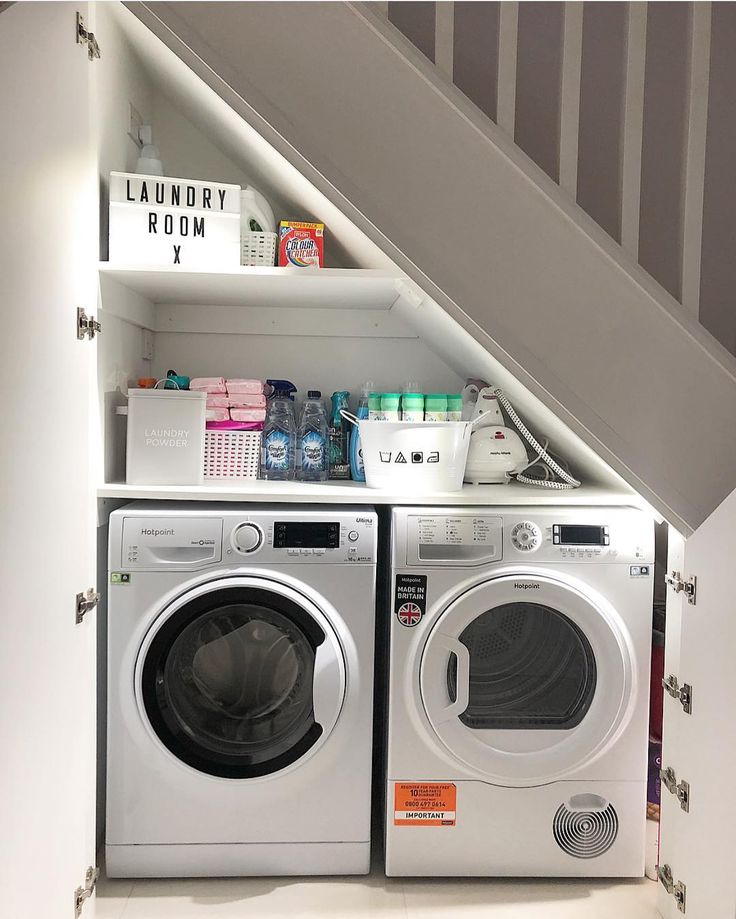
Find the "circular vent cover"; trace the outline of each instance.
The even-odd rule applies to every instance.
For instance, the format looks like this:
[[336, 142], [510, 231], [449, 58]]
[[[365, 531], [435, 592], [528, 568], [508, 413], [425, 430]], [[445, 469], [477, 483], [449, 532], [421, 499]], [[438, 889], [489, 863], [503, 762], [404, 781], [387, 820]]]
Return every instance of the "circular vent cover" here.
[[604, 854], [614, 843], [618, 830], [618, 817], [611, 803], [601, 809], [585, 810], [571, 810], [563, 803], [556, 812], [553, 822], [553, 831], [556, 842], [565, 853], [577, 858], [593, 858]]

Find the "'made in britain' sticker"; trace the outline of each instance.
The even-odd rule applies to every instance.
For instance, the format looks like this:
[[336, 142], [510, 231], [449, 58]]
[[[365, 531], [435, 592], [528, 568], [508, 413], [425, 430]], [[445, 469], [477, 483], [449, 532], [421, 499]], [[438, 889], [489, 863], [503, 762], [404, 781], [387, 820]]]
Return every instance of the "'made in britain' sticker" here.
[[397, 574], [395, 584], [395, 611], [400, 623], [406, 627], [414, 627], [420, 622], [426, 611], [427, 575], [409, 575]]

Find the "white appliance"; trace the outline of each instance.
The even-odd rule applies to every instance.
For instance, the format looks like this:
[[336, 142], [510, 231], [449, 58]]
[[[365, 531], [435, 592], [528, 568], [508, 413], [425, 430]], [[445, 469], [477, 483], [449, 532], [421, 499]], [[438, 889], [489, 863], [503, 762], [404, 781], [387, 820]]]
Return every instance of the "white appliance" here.
[[644, 871], [649, 675], [654, 560], [653, 523], [648, 514], [629, 508], [526, 507], [522, 508], [402, 508], [393, 510], [386, 836], [386, 871], [389, 876], [642, 876]]
[[106, 864], [110, 876], [215, 876], [367, 873], [369, 864], [376, 547], [377, 520], [373, 509], [347, 508], [140, 504], [115, 511], [110, 518], [108, 630], [108, 740]]

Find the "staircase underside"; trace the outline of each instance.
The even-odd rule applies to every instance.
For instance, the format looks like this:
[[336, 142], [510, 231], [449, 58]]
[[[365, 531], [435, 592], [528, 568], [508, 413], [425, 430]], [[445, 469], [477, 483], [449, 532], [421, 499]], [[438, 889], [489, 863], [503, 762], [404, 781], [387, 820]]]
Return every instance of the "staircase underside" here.
[[165, 43], [378, 246], [494, 358], [685, 535], [696, 528], [736, 485], [736, 361], [603, 232], [454, 88], [441, 83], [431, 67], [390, 26], [359, 5], [337, 3], [126, 3]]

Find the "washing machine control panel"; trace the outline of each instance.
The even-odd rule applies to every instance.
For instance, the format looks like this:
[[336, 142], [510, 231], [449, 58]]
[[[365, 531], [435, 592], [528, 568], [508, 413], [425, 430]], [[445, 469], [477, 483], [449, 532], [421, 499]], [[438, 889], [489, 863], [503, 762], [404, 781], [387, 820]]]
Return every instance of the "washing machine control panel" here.
[[318, 564], [375, 564], [377, 553], [377, 514], [371, 509], [350, 514], [341, 508], [334, 512], [320, 510], [297, 512], [290, 509], [266, 511], [237, 512], [189, 517], [175, 515], [163, 517], [133, 515], [124, 517], [120, 542], [110, 558], [111, 568], [125, 572], [147, 570], [198, 570], [220, 565], [234, 565], [279, 563]]
[[348, 516], [339, 512], [332, 515], [327, 512], [299, 515], [292, 511], [276, 512], [269, 516], [253, 514], [238, 521], [225, 520], [225, 545], [224, 560], [230, 562], [247, 557], [257, 563], [346, 564], [375, 563], [377, 551], [377, 520], [373, 512]]

